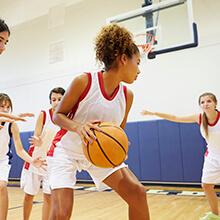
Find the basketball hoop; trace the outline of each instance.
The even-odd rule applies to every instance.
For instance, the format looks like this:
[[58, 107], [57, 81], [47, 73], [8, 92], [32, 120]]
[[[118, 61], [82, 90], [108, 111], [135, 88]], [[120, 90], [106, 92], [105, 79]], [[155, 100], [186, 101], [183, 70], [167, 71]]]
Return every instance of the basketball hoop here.
[[[139, 42], [141, 41], [144, 42], [142, 41], [147, 42], [143, 44], [139, 43], [136, 44], [137, 46], [142, 48], [142, 52], [146, 55], [146, 59], [148, 57], [148, 53], [151, 53], [152, 51], [152, 45], [154, 44], [155, 40], [155, 39], [154, 35], [148, 33], [144, 33], [142, 34], [138, 34], [133, 37], [133, 39], [134, 37], [136, 41], [138, 37], [139, 39], [140, 37]], [[144, 36], [144, 40], [143, 38]]]

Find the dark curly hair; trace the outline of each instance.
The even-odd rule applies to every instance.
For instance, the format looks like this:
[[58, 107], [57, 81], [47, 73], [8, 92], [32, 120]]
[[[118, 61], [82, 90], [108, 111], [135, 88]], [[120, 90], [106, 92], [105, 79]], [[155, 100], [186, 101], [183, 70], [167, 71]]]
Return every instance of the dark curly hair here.
[[8, 35], [10, 36], [10, 31], [8, 26], [5, 22], [4, 20], [0, 19], [0, 32], [7, 31], [8, 31]]
[[136, 45], [133, 40], [132, 33], [130, 33], [127, 29], [116, 24], [112, 24], [102, 27], [102, 28], [100, 32], [95, 39], [95, 44], [96, 60], [100, 62], [100, 63], [104, 63], [106, 71], [110, 69], [115, 60], [123, 54], [125, 54], [130, 58], [132, 58], [132, 55], [138, 53], [139, 51], [138, 47]]

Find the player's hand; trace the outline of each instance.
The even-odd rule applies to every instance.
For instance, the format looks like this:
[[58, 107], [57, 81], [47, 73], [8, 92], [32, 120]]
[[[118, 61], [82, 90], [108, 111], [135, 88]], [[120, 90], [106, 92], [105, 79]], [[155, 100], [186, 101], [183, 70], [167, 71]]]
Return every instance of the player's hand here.
[[29, 142], [32, 146], [33, 145], [37, 147], [40, 147], [41, 146], [43, 142], [41, 136], [37, 137], [38, 136], [31, 136], [31, 138], [29, 138]]
[[[15, 120], [5, 117], [0, 117], [0, 123], [2, 122], [6, 122], [13, 123], [14, 121]], [[0, 124], [0, 129], [1, 129], [4, 127]]]
[[91, 141], [96, 139], [96, 138], [92, 131], [92, 129], [99, 131], [101, 131], [101, 129], [96, 125], [94, 124], [99, 123], [101, 122], [98, 120], [94, 120], [92, 121], [88, 121], [83, 124], [82, 124], [78, 127], [77, 132], [79, 135], [85, 147], [87, 145], [86, 142], [87, 141], [91, 143], [93, 142]]
[[20, 113], [16, 115], [14, 115], [14, 119], [17, 121], [27, 121], [27, 120], [23, 118], [25, 117], [34, 117], [34, 114], [30, 113]]
[[19, 112], [18, 117], [33, 117], [36, 116], [32, 113], [20, 113]]
[[32, 163], [32, 165], [39, 169], [40, 172], [40, 168], [41, 169], [45, 171], [46, 171], [48, 170], [44, 167], [42, 166], [47, 166], [46, 161], [47, 160], [41, 160], [41, 157], [37, 157], [39, 158], [35, 158]]
[[144, 115], [142, 116], [147, 115], [155, 115], [151, 112], [146, 110], [142, 110], [141, 113], [141, 115]]

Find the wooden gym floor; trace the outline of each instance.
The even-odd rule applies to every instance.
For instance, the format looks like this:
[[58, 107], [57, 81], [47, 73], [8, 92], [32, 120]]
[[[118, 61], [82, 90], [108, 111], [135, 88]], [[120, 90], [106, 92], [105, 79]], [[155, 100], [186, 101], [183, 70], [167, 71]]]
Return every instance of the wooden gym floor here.
[[[201, 188], [186, 188], [174, 187], [152, 186], [146, 186], [146, 189], [148, 197], [148, 203], [150, 211], [151, 220], [197, 220], [210, 210], [208, 203]], [[71, 220], [128, 220], [127, 209], [127, 204], [112, 190], [102, 192], [98, 192], [92, 184], [77, 184], [74, 192], [75, 198], [73, 211]], [[22, 220], [22, 213], [24, 193], [22, 189], [19, 188], [19, 182], [9, 182], [8, 190], [9, 196], [9, 203], [8, 220]], [[30, 220], [41, 220], [41, 212], [43, 200], [42, 189], [40, 191], [35, 197]], [[215, 192], [220, 192], [218, 188]]]

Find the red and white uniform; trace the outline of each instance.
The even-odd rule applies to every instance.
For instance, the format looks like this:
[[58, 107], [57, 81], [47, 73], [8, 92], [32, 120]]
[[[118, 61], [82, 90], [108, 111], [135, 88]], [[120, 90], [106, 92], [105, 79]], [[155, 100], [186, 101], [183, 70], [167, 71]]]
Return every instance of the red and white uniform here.
[[200, 130], [202, 135], [205, 139], [207, 143], [207, 150], [205, 154], [205, 160], [203, 168], [203, 171], [202, 182], [207, 183], [213, 184], [220, 183], [220, 113], [218, 110], [218, 115], [215, 122], [212, 124], [208, 124], [208, 137], [207, 137], [204, 129], [202, 123], [202, 116], [200, 113]]
[[[24, 188], [24, 191], [29, 194], [33, 195], [37, 194], [38, 191], [40, 186], [40, 182], [43, 181], [44, 192], [46, 193], [50, 193], [48, 178], [48, 175], [46, 171], [41, 170], [41, 172], [35, 167], [29, 163], [25, 161], [23, 168], [21, 176], [21, 188], [25, 187]], [[52, 116], [52, 109], [49, 109], [45, 111], [42, 111], [44, 115], [43, 122], [43, 128], [41, 136], [42, 140], [43, 144], [47, 135], [52, 131], [56, 132], [60, 130], [60, 127], [56, 125], [53, 121]], [[43, 145], [39, 147], [31, 146], [30, 147], [28, 153], [28, 154], [34, 158], [42, 157], [41, 158], [42, 160], [46, 160], [47, 154], [48, 149], [50, 145], [51, 144], [47, 145], [41, 144]], [[52, 137], [50, 143], [51, 143], [53, 139]]]
[[[102, 72], [99, 72], [92, 75], [88, 72], [89, 81], [88, 85], [84, 92], [80, 98], [79, 101], [69, 114], [68, 117], [73, 120], [82, 124], [87, 121], [94, 120], [106, 121], [114, 123], [120, 126], [123, 120], [125, 115], [126, 103], [126, 87], [120, 84], [115, 91], [111, 98], [108, 96], [104, 88], [102, 74]], [[74, 154], [75, 159], [85, 159], [82, 148], [82, 142], [78, 134], [75, 132], [68, 131], [62, 128], [57, 134], [54, 139], [52, 145], [49, 150], [47, 156], [53, 156], [55, 148], [63, 148], [69, 151]]]
[[[52, 189], [67, 187], [73, 188], [75, 184], [67, 184], [68, 180], [70, 182], [75, 181], [75, 177], [71, 176], [71, 172], [74, 176], [75, 169], [79, 170], [84, 169], [88, 171], [96, 184], [99, 187], [100, 182], [116, 170], [121, 168], [115, 168], [105, 169], [94, 166], [85, 158], [82, 148], [82, 142], [78, 134], [64, 129], [61, 129], [56, 135], [48, 152], [48, 159], [49, 178]], [[118, 86], [111, 97], [108, 96], [104, 88], [102, 70], [101, 72], [90, 74], [92, 73], [87, 73], [88, 77], [88, 84], [85, 90], [81, 96], [77, 104], [73, 108], [68, 115], [68, 118], [83, 124], [87, 121], [94, 120], [106, 121], [114, 123], [120, 126], [125, 116], [127, 88], [121, 84]], [[98, 177], [97, 177], [96, 173], [98, 173], [105, 172]], [[63, 176], [68, 176], [68, 171], [70, 175], [66, 180]], [[73, 170], [69, 172], [71, 165]], [[69, 169], [65, 171], [65, 167]], [[66, 182], [60, 180], [65, 179]], [[127, 165], [122, 164], [122, 167]], [[59, 177], [59, 171], [61, 172]]]
[[1, 129], [0, 130], [0, 180], [8, 181], [8, 178], [11, 166], [11, 160], [10, 160], [12, 157], [11, 147], [11, 143], [10, 139], [12, 135], [11, 132], [11, 123], [7, 123], [3, 122], [2, 125], [5, 126]]

